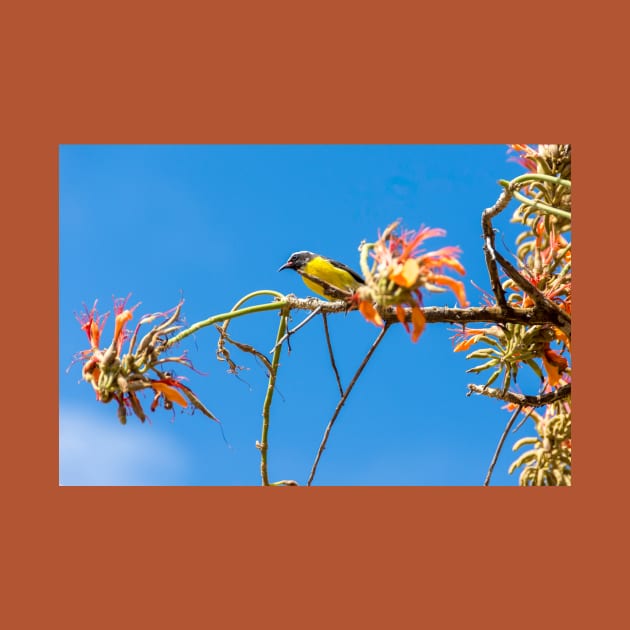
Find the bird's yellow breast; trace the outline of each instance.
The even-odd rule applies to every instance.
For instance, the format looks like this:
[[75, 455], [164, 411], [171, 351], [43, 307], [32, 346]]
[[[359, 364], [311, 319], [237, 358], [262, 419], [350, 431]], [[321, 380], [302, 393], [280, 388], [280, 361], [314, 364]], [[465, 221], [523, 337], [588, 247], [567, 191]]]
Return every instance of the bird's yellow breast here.
[[[352, 293], [360, 284], [350, 273], [334, 265], [329, 261], [324, 258], [317, 256], [306, 263], [300, 271], [305, 273], [312, 277], [320, 279], [327, 284], [344, 292]], [[326, 287], [319, 284], [303, 275], [302, 278], [306, 286], [316, 293], [330, 300], [338, 299], [338, 296], [334, 297], [330, 297], [326, 292]]]

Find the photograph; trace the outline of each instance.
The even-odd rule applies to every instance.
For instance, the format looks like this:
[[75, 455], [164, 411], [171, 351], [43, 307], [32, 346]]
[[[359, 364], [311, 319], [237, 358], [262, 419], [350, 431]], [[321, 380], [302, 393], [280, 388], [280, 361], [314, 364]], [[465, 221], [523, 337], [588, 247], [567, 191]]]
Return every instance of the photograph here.
[[59, 486], [571, 486], [571, 144], [321, 144], [154, 144], [60, 144], [58, 158], [59, 203]]

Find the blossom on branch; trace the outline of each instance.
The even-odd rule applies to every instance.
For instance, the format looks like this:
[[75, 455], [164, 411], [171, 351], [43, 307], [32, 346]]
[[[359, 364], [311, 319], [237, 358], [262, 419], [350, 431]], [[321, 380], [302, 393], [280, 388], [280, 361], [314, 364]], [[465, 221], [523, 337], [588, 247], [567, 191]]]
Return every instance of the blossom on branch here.
[[443, 292], [450, 288], [462, 306], [468, 306], [463, 283], [447, 275], [445, 271], [453, 270], [462, 275], [466, 273], [458, 258], [461, 251], [458, 247], [448, 246], [432, 251], [424, 251], [423, 246], [425, 239], [445, 235], [445, 231], [438, 228], [422, 227], [418, 230], [399, 230], [399, 221], [390, 224], [374, 243], [364, 243], [360, 246], [362, 270], [366, 283], [358, 289], [353, 300], [367, 321], [381, 327], [385, 324], [378, 310], [393, 307], [399, 321], [410, 335], [413, 342], [417, 341], [425, 327], [426, 320], [421, 307], [423, 303], [421, 289], [433, 292]]
[[[93, 386], [97, 400], [104, 403], [117, 402], [119, 419], [124, 425], [128, 414], [132, 413], [144, 422], [147, 418], [137, 393], [142, 390], [149, 390], [154, 394], [150, 408], [152, 412], [161, 404], [166, 409], [172, 409], [174, 403], [186, 409], [190, 405], [218, 422], [215, 416], [200, 402], [191, 389], [181, 382], [183, 377], [176, 377], [163, 369], [165, 364], [175, 363], [192, 369], [192, 365], [185, 355], [177, 357], [162, 356], [170, 347], [168, 338], [182, 327], [176, 323], [179, 319], [183, 300], [171, 311], [143, 316], [132, 334], [126, 326], [133, 318], [133, 313], [138, 305], [127, 309], [127, 298], [114, 300], [115, 326], [110, 345], [104, 349], [100, 346], [103, 331], [110, 312], [99, 316], [96, 310], [96, 303], [77, 318], [90, 343], [90, 348], [79, 353], [77, 359], [83, 362], [82, 378]], [[154, 323], [157, 319], [161, 322], [156, 324], [138, 341], [141, 326]], [[129, 345], [125, 353], [123, 349], [128, 340]]]

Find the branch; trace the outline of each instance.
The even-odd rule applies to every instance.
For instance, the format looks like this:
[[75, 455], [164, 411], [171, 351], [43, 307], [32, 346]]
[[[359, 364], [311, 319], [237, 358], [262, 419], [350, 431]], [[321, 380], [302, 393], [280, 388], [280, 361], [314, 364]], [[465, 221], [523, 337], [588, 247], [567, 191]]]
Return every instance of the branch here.
[[[507, 305], [504, 311], [498, 306], [461, 308], [439, 307], [425, 307], [421, 309], [428, 323], [452, 323], [457, 324], [480, 323], [518, 323], [526, 325], [555, 323], [555, 317], [550, 320], [548, 311], [539, 307], [527, 308], [517, 308]], [[282, 303], [290, 308], [298, 310], [313, 310], [319, 307], [322, 313], [348, 313], [348, 305], [342, 301], [323, 301], [316, 298], [299, 298], [292, 295], [287, 295]], [[379, 311], [385, 323], [398, 323], [395, 307], [390, 307]], [[405, 308], [406, 321], [411, 322], [411, 308]]]
[[473, 393], [481, 394], [489, 397], [498, 399], [521, 406], [534, 407], [539, 407], [550, 404], [557, 401], [563, 400], [569, 397], [571, 393], [571, 384], [567, 384], [554, 391], [538, 395], [526, 395], [513, 392], [509, 392], [504, 393], [500, 390], [492, 388], [487, 388], [474, 384], [468, 384], [469, 391], [467, 395], [469, 396]]
[[[269, 419], [271, 403], [274, 391], [282, 344], [277, 342], [272, 359], [271, 369], [269, 373], [269, 379], [263, 407], [263, 420], [261, 440], [262, 441], [255, 443], [261, 454], [261, 469], [262, 485], [266, 486], [270, 485], [268, 476], [267, 459], [268, 443], [267, 439], [269, 427]], [[277, 334], [277, 339], [281, 339], [286, 332], [288, 315], [286, 310], [282, 310], [280, 322]]]
[[[546, 323], [551, 323], [558, 327], [570, 338], [571, 334], [571, 317], [545, 296], [494, 248], [495, 233], [491, 220], [506, 208], [513, 196], [517, 195], [517, 189], [525, 183], [522, 177], [510, 183], [503, 181], [499, 182], [504, 186], [504, 190], [494, 205], [482, 212], [482, 225], [484, 240], [484, 251], [492, 288], [500, 308], [505, 311], [508, 307], [504, 291], [499, 278], [497, 260], [505, 272], [534, 302], [538, 309], [546, 313]], [[553, 179], [564, 185], [571, 182]], [[545, 207], [545, 211], [550, 211], [550, 207]]]
[[491, 475], [498, 459], [500, 452], [511, 427], [522, 410], [522, 406], [519, 405], [510, 418], [508, 422], [500, 439], [491, 462], [484, 482], [484, 486], [488, 486], [490, 482]]
[[[277, 341], [273, 348], [270, 350], [270, 354], [274, 352], [277, 347], [290, 338], [290, 336], [296, 332], [305, 325], [322, 310], [321, 306], [318, 306], [302, 321], [292, 329], [287, 331], [283, 337]], [[290, 344], [289, 349], [290, 351]]]
[[494, 243], [495, 239], [495, 233], [492, 223], [492, 218], [496, 216], [506, 208], [512, 198], [513, 194], [510, 188], [506, 188], [502, 192], [497, 201], [493, 206], [484, 210], [482, 214], [482, 226], [484, 242], [483, 248], [492, 288], [500, 308], [503, 309], [507, 308], [507, 304], [504, 292], [499, 277], [496, 263]]
[[498, 252], [495, 251], [495, 256], [507, 274], [528, 296], [532, 298], [538, 309], [546, 313], [548, 322], [552, 323], [562, 330], [571, 339], [571, 317], [543, 294], [508, 261]]
[[212, 316], [205, 320], [197, 322], [170, 339], [159, 349], [162, 351], [166, 350], [177, 343], [201, 329], [205, 327], [226, 322], [232, 319], [253, 313], [282, 309], [286, 305], [283, 294], [273, 291], [259, 291], [242, 299], [239, 303], [240, 304], [254, 296], [265, 294], [274, 296], [276, 300], [272, 302], [253, 306], [240, 309], [236, 308], [229, 312]]
[[329, 332], [326, 313], [322, 313], [322, 317], [323, 321], [326, 339], [332, 366], [339, 389], [341, 397], [344, 393], [336, 363], [331, 342]]
[[383, 338], [390, 325], [385, 325], [372, 345], [355, 374], [338, 404], [327, 426], [308, 479], [307, 485], [310, 486], [316, 472], [319, 461], [324, 450], [331, 430], [334, 423], [354, 386], [371, 357]]

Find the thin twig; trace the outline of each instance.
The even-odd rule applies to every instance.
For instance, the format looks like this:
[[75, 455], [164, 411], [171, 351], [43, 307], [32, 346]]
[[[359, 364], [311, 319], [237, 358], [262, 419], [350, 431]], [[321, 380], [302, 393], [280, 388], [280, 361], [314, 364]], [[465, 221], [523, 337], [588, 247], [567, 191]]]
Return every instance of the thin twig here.
[[324, 312], [322, 315], [326, 339], [330, 357], [332, 366], [340, 392], [340, 396], [343, 396], [344, 393], [339, 374], [337, 368], [334, 355], [330, 338], [328, 326], [327, 321], [327, 314]]
[[242, 351], [253, 355], [260, 360], [269, 372], [271, 369], [271, 363], [267, 357], [250, 345], [232, 339], [226, 332], [224, 328], [220, 326], [216, 326], [220, 336], [218, 343], [217, 354], [217, 359], [220, 361], [227, 361], [233, 374], [238, 371], [238, 367], [231, 359], [229, 351], [225, 347], [225, 343], [226, 341]]
[[[261, 455], [261, 468], [262, 486], [269, 486], [267, 459], [269, 422], [270, 410], [276, 379], [280, 356], [282, 347], [281, 343], [277, 343], [275, 349], [269, 374], [269, 379], [263, 407], [263, 419], [261, 441], [255, 444], [260, 451]], [[287, 327], [288, 314], [288, 310], [283, 310], [281, 314], [280, 322], [277, 334], [277, 339], [282, 338]]]
[[383, 338], [389, 327], [387, 323], [380, 332], [353, 377], [341, 399], [337, 405], [333, 414], [327, 426], [308, 479], [307, 485], [310, 486], [314, 477], [320, 459], [326, 446], [327, 441], [333, 425], [354, 386], [371, 357]]
[[571, 384], [569, 383], [553, 391], [538, 395], [526, 395], [508, 391], [504, 394], [502, 390], [492, 388], [488, 388], [474, 384], [468, 384], [469, 394], [476, 393], [481, 394], [492, 398], [496, 398], [504, 401], [522, 406], [535, 407], [540, 407], [567, 398], [571, 395]]
[[556, 304], [550, 300], [531, 283], [513, 266], [499, 253], [495, 252], [496, 257], [508, 276], [533, 300], [537, 308], [546, 315], [547, 322], [552, 323], [562, 330], [571, 339], [571, 317]]
[[503, 445], [511, 427], [521, 411], [522, 407], [523, 406], [519, 405], [510, 418], [500, 439], [491, 462], [484, 482], [484, 487], [489, 485], [491, 476], [496, 463]]
[[285, 335], [278, 341], [270, 351], [270, 354], [274, 352], [278, 346], [282, 344], [286, 340], [293, 334], [296, 332], [307, 323], [314, 317], [321, 312], [322, 308], [321, 306], [318, 306], [302, 321], [292, 329], [287, 331]]
[[499, 277], [496, 263], [494, 242], [495, 240], [495, 233], [492, 224], [492, 218], [496, 216], [506, 208], [512, 198], [512, 192], [509, 188], [505, 188], [494, 205], [482, 212], [482, 226], [484, 242], [483, 248], [485, 256], [487, 269], [489, 273], [491, 286], [497, 300], [497, 303], [502, 310], [507, 309], [507, 302], [505, 296]]
[[514, 428], [511, 432], [515, 433], [519, 430], [526, 421], [534, 412], [534, 408], [532, 407], [531, 407], [521, 420]]

